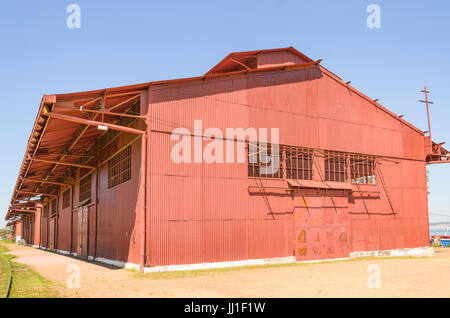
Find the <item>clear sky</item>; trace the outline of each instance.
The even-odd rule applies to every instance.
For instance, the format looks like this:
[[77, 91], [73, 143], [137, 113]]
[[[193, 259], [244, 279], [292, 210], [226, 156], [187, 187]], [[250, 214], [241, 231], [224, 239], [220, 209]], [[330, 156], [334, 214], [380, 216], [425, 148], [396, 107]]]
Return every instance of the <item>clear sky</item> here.
[[[0, 182], [0, 226], [4, 225], [4, 217], [25, 151], [28, 138], [43, 94], [62, 93], [97, 89], [144, 82], [201, 75], [230, 52], [292, 46], [314, 59], [323, 59], [323, 65], [371, 97], [378, 98], [379, 102], [423, 130], [428, 130], [424, 105], [418, 102], [424, 85], [428, 85], [434, 105], [431, 110], [433, 139], [438, 142], [448, 141], [450, 146], [450, 81], [448, 77], [450, 70], [450, 1], [359, 1], [355, 0], [337, 1], [283, 1], [185, 0], [179, 1], [163, 0], [155, 1], [47, 0], [31, 1], [16, 0], [0, 2], [0, 105], [2, 113], [0, 163], [2, 175]], [[430, 166], [430, 221], [450, 221], [450, 164]], [[69, 29], [65, 23], [69, 15], [65, 9], [73, 2], [81, 7], [81, 29]], [[381, 11], [381, 28], [368, 29], [366, 8], [372, 3], [379, 4]]]

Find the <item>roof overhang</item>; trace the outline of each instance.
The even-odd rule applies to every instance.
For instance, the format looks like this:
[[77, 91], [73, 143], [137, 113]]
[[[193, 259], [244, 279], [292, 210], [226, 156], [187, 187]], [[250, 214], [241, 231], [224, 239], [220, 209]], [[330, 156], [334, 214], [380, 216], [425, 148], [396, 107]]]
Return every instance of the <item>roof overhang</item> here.
[[431, 153], [427, 155], [427, 165], [435, 164], [450, 163], [450, 152], [442, 146], [446, 143], [444, 142], [438, 143], [432, 142], [431, 151]]
[[[82, 171], [91, 171], [97, 167], [97, 158], [88, 152], [100, 138], [110, 130], [115, 130], [130, 134], [143, 135], [142, 124], [132, 127], [134, 122], [138, 121], [145, 122], [145, 117], [138, 113], [130, 113], [131, 108], [139, 103], [141, 96], [148, 88], [148, 83], [130, 86], [68, 94], [44, 95], [41, 101], [36, 119], [28, 141], [26, 150], [5, 219], [34, 213], [33, 209], [36, 203], [57, 196], [59, 192], [73, 184], [75, 180], [67, 177], [69, 169], [85, 169]], [[122, 118], [131, 119], [123, 121]]]

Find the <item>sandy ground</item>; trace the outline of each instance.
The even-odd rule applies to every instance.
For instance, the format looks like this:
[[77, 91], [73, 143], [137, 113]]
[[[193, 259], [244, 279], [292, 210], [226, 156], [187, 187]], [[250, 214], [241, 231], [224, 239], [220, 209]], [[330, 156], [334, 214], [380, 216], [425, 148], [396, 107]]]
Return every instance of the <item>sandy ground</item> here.
[[[365, 259], [266, 268], [236, 270], [225, 272], [210, 272], [191, 277], [160, 277], [154, 274], [138, 275], [134, 272], [124, 269], [117, 269], [78, 260], [74, 258], [32, 248], [12, 244], [7, 247], [18, 257], [15, 261], [30, 265], [45, 278], [55, 282], [64, 297], [270, 297], [419, 297], [450, 297], [450, 248], [436, 249], [434, 257], [422, 258], [383, 258]], [[81, 287], [71, 289], [67, 287], [67, 280], [71, 273], [67, 271], [71, 264], [80, 265]], [[367, 288], [367, 279], [375, 274], [366, 271], [371, 264], [376, 264], [380, 270], [381, 288]]]

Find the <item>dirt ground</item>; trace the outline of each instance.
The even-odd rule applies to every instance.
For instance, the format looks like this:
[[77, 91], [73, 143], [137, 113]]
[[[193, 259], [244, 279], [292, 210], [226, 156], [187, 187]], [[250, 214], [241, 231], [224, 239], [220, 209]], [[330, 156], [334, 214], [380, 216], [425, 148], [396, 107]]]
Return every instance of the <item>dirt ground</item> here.
[[[450, 248], [437, 248], [433, 257], [423, 258], [377, 258], [283, 266], [245, 269], [226, 271], [212, 271], [185, 275], [181, 273], [173, 274], [164, 273], [150, 274], [140, 274], [129, 270], [112, 268], [33, 248], [11, 244], [7, 246], [16, 257], [14, 261], [30, 265], [44, 277], [54, 282], [63, 297], [213, 297], [345, 297], [450, 297]], [[80, 265], [81, 288], [67, 288], [67, 280], [71, 273], [67, 271], [71, 264]], [[367, 280], [374, 273], [366, 272], [371, 264], [376, 264], [380, 270], [381, 288], [367, 288]]]

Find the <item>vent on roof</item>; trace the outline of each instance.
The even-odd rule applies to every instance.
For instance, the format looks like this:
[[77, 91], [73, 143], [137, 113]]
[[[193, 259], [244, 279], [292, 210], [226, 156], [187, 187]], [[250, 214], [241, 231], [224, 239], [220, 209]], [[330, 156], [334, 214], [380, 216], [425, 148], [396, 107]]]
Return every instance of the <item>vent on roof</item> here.
[[272, 67], [288, 65], [297, 65], [312, 62], [312, 60], [295, 49], [291, 47], [288, 48], [263, 50], [246, 52], [238, 52], [230, 54], [210, 70], [206, 75], [220, 74], [238, 71], [257, 69], [262, 69]]

